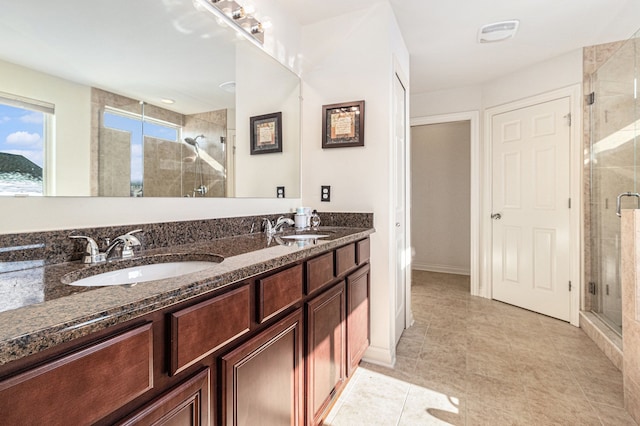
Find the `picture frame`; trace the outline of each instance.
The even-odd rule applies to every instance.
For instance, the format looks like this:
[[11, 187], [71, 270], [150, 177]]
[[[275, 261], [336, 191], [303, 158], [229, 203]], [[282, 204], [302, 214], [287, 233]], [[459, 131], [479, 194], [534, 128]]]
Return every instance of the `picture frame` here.
[[282, 152], [283, 147], [282, 142], [282, 112], [267, 114], [258, 116], [250, 117], [250, 154], [252, 155]]
[[326, 105], [322, 106], [322, 148], [335, 148], [364, 146], [364, 100], [348, 102]]

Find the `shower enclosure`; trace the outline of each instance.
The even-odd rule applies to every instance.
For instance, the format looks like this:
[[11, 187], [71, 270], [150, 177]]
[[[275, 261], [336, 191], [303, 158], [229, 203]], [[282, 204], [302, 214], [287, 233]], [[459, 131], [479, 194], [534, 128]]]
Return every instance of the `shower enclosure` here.
[[617, 333], [621, 333], [622, 327], [620, 226], [620, 218], [616, 213], [619, 201], [621, 209], [640, 208], [640, 148], [638, 144], [637, 57], [637, 36], [623, 43], [612, 44], [601, 48], [600, 53], [614, 50], [610, 57], [593, 72], [590, 79], [591, 94], [586, 95], [589, 128], [587, 166], [585, 170], [589, 191], [586, 222], [586, 262], [587, 292], [586, 305]]

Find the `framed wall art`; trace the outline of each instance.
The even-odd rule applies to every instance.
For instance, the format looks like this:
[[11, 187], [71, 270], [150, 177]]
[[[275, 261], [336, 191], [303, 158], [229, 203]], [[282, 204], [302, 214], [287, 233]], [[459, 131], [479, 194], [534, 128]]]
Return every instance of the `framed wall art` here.
[[345, 147], [364, 146], [364, 100], [328, 105], [323, 105], [322, 120], [322, 148], [334, 148]]
[[250, 117], [250, 155], [282, 152], [282, 112], [267, 114], [258, 116]]

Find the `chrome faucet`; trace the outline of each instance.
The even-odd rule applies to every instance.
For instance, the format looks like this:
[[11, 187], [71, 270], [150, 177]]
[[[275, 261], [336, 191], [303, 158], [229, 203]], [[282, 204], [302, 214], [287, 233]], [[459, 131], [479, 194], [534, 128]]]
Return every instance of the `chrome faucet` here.
[[131, 234], [136, 233], [142, 231], [141, 229], [137, 229], [129, 232], [123, 235], [116, 237], [113, 242], [111, 242], [105, 251], [105, 256], [108, 260], [112, 252], [118, 245], [122, 244], [121, 254], [121, 258], [123, 259], [132, 257], [134, 253], [133, 247], [140, 246], [141, 244], [138, 238]]
[[116, 246], [123, 244], [121, 252], [121, 258], [129, 258], [133, 256], [133, 247], [142, 245], [141, 244], [137, 237], [136, 237], [131, 234], [142, 231], [141, 229], [137, 229], [115, 238], [113, 242], [108, 246], [105, 252], [101, 252], [95, 240], [91, 237], [78, 235], [79, 236], [71, 235], [68, 238], [77, 239], [83, 239], [87, 240], [87, 243], [83, 257], [83, 262], [88, 264], [101, 263], [108, 260]]
[[283, 216], [279, 216], [274, 226], [269, 219], [265, 218], [263, 220], [264, 228], [264, 232], [269, 236], [271, 236], [282, 230], [282, 227], [285, 225], [293, 226], [295, 222], [291, 219]]

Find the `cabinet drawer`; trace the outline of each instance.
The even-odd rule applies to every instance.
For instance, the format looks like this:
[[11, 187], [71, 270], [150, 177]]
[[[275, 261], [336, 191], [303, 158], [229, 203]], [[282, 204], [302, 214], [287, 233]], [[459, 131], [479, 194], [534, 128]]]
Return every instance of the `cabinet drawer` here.
[[334, 252], [329, 252], [306, 262], [306, 294], [310, 294], [330, 283], [334, 278]]
[[352, 269], [356, 266], [355, 243], [352, 243], [348, 245], [337, 249], [335, 253], [335, 262], [336, 276], [340, 276]]
[[184, 369], [210, 354], [234, 339], [248, 332], [250, 328], [250, 288], [248, 284], [237, 289], [181, 310], [170, 314], [171, 329], [170, 342], [170, 371], [172, 375]]
[[2, 413], [2, 423], [15, 425], [22, 424], [60, 425], [87, 424], [93, 423], [141, 395], [153, 387], [153, 336], [151, 324], [146, 324], [79, 351], [6, 380], [0, 383], [0, 413]]
[[298, 265], [259, 280], [258, 283], [258, 322], [262, 323], [288, 308], [302, 299], [302, 265]]
[[370, 260], [370, 240], [369, 238], [356, 242], [356, 255], [357, 265], [361, 265], [366, 262]]

